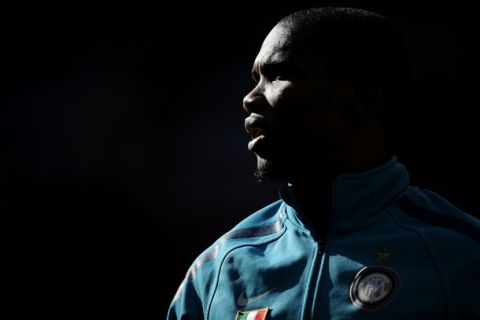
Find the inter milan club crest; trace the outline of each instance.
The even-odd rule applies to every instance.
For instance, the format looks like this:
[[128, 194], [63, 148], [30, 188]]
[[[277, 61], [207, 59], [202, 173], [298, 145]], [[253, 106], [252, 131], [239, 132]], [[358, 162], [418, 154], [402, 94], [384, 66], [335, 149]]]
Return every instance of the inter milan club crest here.
[[268, 312], [269, 308], [262, 308], [264, 309], [260, 309], [248, 311], [238, 311], [235, 320], [265, 320]]
[[400, 278], [397, 272], [392, 269], [382, 266], [368, 266], [361, 269], [356, 275], [350, 287], [350, 299], [354, 305], [362, 309], [370, 311], [378, 309], [389, 303], [395, 298], [400, 286]]

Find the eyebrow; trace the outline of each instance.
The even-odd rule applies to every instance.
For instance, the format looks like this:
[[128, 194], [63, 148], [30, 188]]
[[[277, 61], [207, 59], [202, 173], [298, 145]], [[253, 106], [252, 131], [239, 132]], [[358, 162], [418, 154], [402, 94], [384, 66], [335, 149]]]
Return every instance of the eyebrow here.
[[251, 71], [253, 77], [255, 81], [259, 81], [259, 72], [268, 75], [268, 74], [280, 71], [287, 72], [290, 74], [296, 74], [300, 73], [300, 68], [295, 64], [289, 61], [268, 61], [260, 65], [255, 64]]

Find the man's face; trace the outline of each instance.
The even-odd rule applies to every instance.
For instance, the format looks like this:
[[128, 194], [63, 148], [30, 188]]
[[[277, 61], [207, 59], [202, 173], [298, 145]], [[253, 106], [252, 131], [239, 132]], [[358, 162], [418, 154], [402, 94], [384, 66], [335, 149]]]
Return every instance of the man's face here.
[[298, 42], [288, 28], [277, 25], [266, 38], [255, 60], [252, 71], [256, 84], [255, 88], [244, 97], [243, 104], [244, 108], [249, 114], [245, 121], [245, 128], [252, 138], [248, 145], [249, 150], [257, 155], [257, 178], [261, 181], [271, 179], [290, 179], [307, 166], [315, 165], [327, 165], [332, 159], [332, 154], [340, 122], [338, 108], [338, 104], [333, 93], [336, 89], [332, 87], [332, 83], [322, 76], [322, 67], [320, 59], [316, 57], [313, 49], [309, 51], [307, 46], [298, 46]]

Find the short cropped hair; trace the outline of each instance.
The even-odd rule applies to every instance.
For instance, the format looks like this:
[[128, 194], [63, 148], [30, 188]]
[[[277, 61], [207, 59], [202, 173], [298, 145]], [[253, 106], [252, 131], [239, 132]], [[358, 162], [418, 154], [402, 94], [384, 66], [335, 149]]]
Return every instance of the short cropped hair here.
[[390, 20], [379, 14], [360, 9], [331, 7], [322, 7], [298, 11], [291, 14], [280, 20], [279, 24], [287, 27], [302, 46], [308, 46], [307, 49], [320, 49], [315, 51], [324, 63], [324, 72], [327, 77], [351, 77], [355, 79], [374, 79], [381, 89], [384, 101], [384, 119], [388, 122], [384, 125], [392, 132], [386, 132], [392, 140], [398, 126], [398, 119], [400, 108], [406, 102], [411, 90], [411, 80], [410, 61], [405, 43], [399, 32]]

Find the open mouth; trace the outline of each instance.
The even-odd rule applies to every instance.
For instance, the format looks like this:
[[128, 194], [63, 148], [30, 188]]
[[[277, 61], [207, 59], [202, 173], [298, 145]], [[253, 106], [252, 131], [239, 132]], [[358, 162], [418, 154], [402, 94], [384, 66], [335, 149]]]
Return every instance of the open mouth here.
[[252, 139], [254, 139], [263, 134], [264, 134], [265, 130], [266, 124], [263, 118], [252, 116], [245, 118], [245, 128], [246, 132], [250, 135]]
[[266, 123], [263, 118], [259, 116], [255, 116], [251, 115], [245, 119], [245, 129], [247, 133], [251, 136], [252, 140], [248, 144], [248, 149], [252, 152], [256, 152], [258, 150], [258, 146], [265, 137], [266, 135]]

